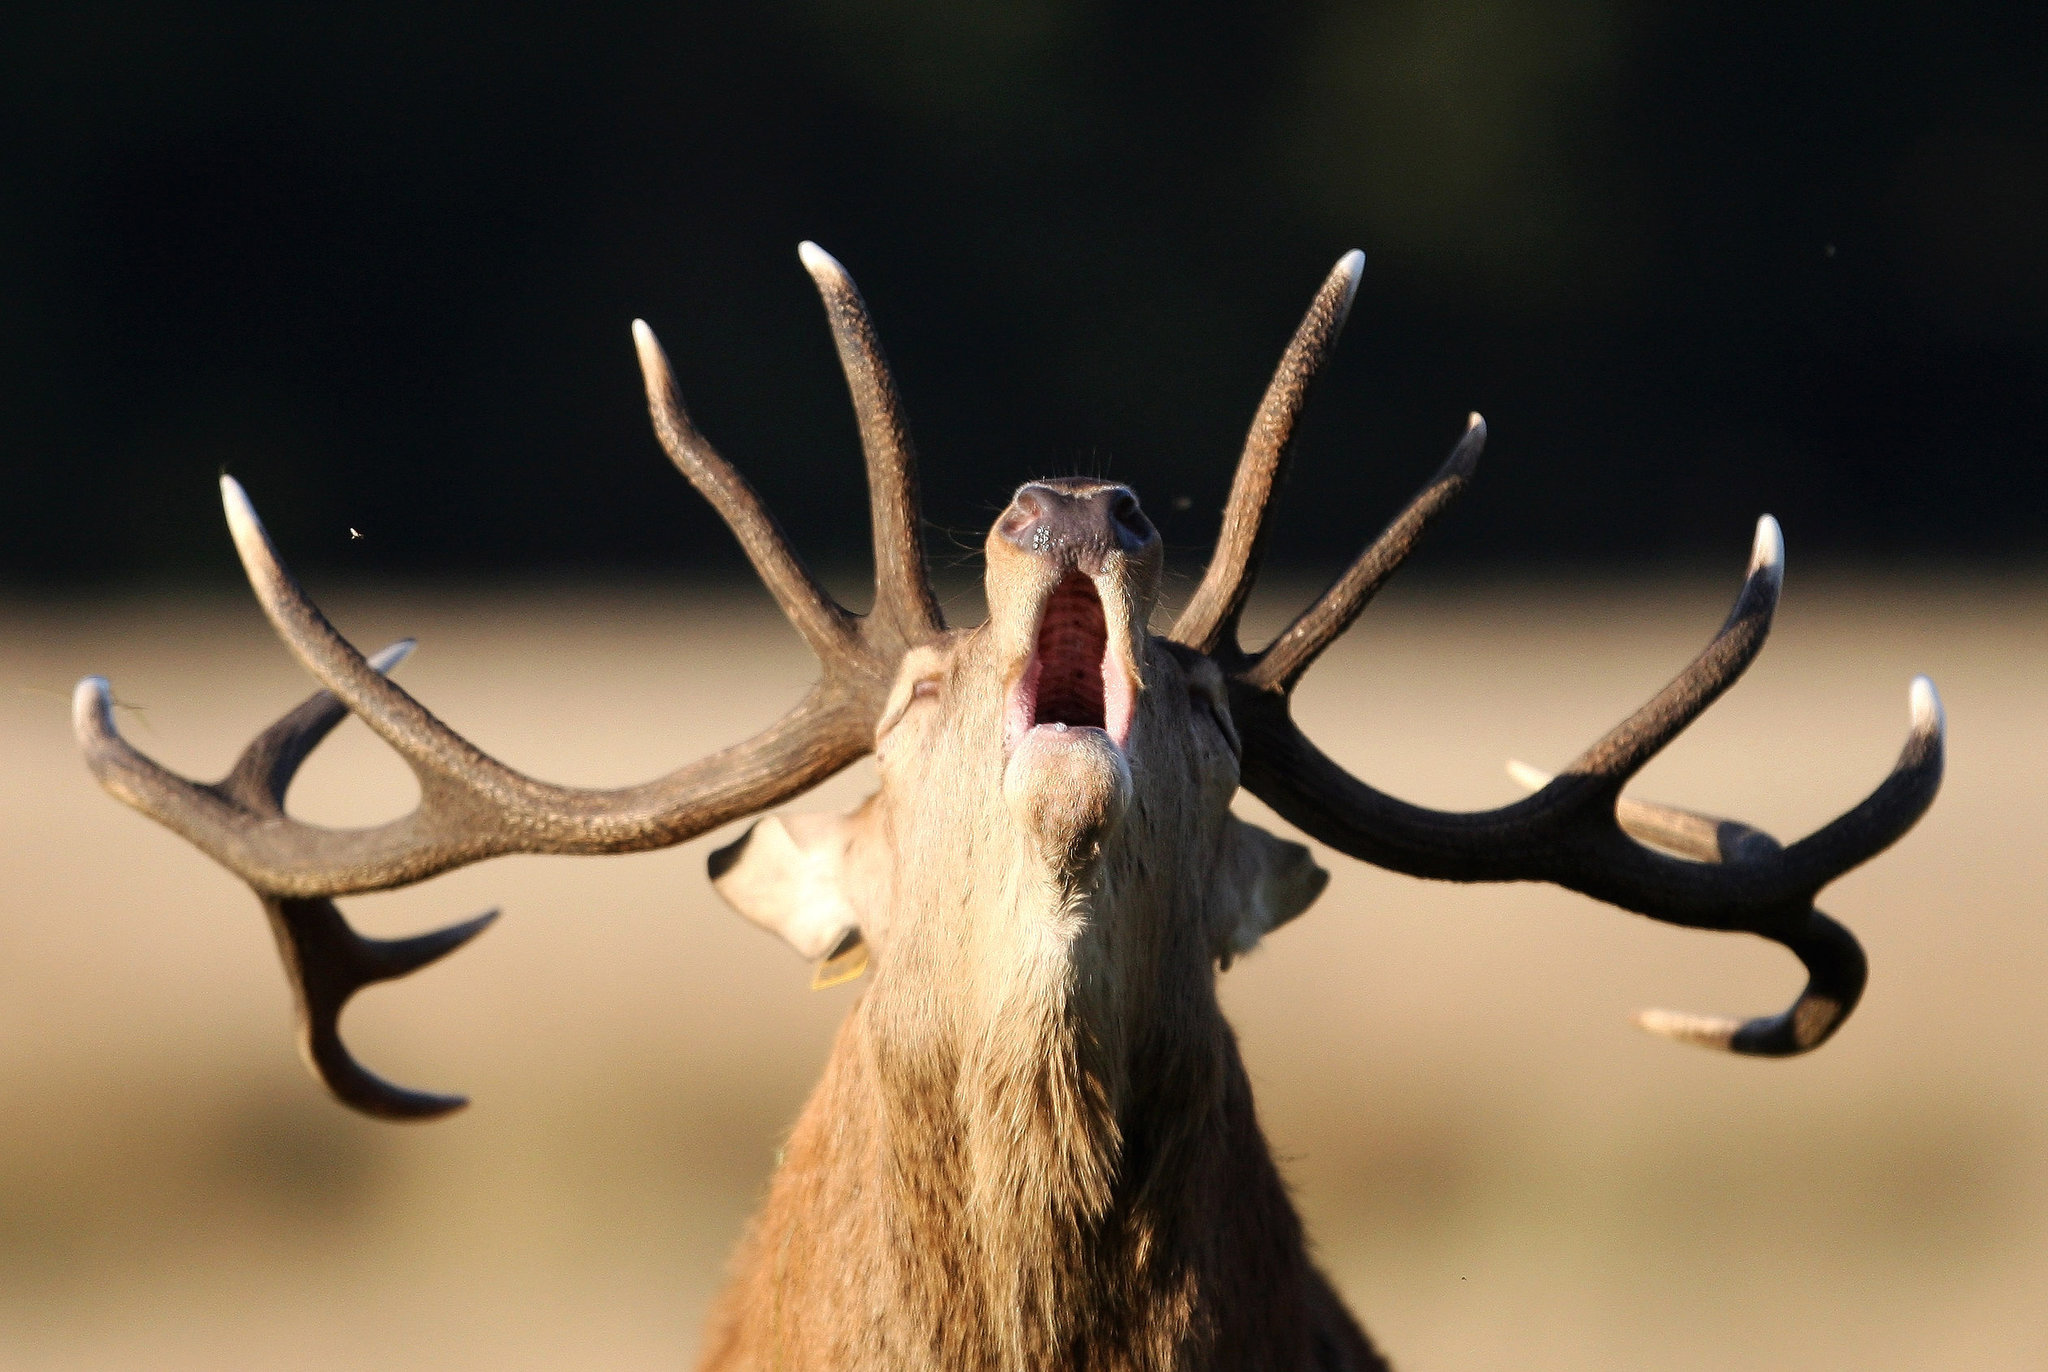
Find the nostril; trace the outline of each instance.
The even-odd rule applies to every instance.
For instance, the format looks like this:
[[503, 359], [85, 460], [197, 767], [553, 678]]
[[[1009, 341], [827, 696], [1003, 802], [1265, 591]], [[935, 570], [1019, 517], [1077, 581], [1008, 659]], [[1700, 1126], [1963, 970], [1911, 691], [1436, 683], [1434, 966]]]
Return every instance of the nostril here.
[[1136, 551], [1154, 536], [1155, 530], [1143, 512], [1135, 495], [1126, 489], [1116, 493], [1110, 507], [1110, 514], [1119, 540], [1127, 550]]
[[999, 532], [1010, 541], [1022, 544], [1029, 539], [1034, 529], [1045, 520], [1049, 510], [1045, 491], [1027, 486], [1018, 491], [998, 525]]

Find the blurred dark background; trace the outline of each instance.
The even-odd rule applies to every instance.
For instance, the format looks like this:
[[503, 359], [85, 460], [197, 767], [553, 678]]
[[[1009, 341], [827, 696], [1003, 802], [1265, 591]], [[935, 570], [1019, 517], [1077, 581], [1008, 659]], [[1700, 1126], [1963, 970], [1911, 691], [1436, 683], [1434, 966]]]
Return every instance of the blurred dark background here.
[[698, 423], [762, 488], [816, 562], [851, 565], [865, 540], [853, 425], [818, 306], [792, 250], [815, 237], [855, 272], [893, 355], [920, 443], [935, 554], [971, 542], [1018, 479], [1089, 470], [1131, 480], [1184, 556], [1208, 539], [1239, 439], [1279, 348], [1330, 262], [1355, 245], [1371, 259], [1348, 341], [1314, 405], [1287, 508], [1288, 558], [1325, 565], [1345, 555], [1429, 472], [1474, 407], [1494, 426], [1485, 477], [1429, 553], [1431, 563], [1740, 561], [1756, 512], [1782, 517], [1796, 558], [2029, 560], [2047, 551], [2048, 25], [2033, 5], [1422, 0], [1360, 5], [782, 0], [596, 7], [82, 4], [9, 17], [0, 55], [0, 408], [9, 514], [0, 575], [18, 586], [233, 578], [212, 477], [241, 476], [295, 564], [334, 573], [468, 576], [737, 569], [737, 554], [649, 436], [626, 324], [644, 315], [665, 340]]

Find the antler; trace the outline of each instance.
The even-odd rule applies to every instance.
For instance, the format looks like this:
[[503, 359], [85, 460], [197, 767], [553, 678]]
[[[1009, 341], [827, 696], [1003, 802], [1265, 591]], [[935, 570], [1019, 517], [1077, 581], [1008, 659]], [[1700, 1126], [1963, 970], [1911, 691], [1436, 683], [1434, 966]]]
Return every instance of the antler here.
[[[767, 588], [820, 660], [822, 677], [794, 708], [757, 736], [642, 785], [607, 790], [566, 787], [526, 777], [475, 748], [384, 675], [412, 648], [409, 640], [368, 659], [336, 631], [285, 569], [245, 493], [231, 477], [220, 482], [228, 524], [258, 600], [285, 644], [326, 688], [260, 734], [224, 780], [206, 785], [176, 775], [134, 749], [117, 733], [107, 681], [89, 676], [74, 694], [74, 726], [89, 766], [109, 792], [176, 831], [249, 883], [271, 916], [297, 997], [305, 1055], [333, 1094], [359, 1110], [394, 1118], [425, 1118], [461, 1107], [464, 1099], [406, 1090], [368, 1073], [349, 1056], [336, 1027], [344, 1002], [363, 986], [418, 970], [480, 932], [492, 915], [431, 934], [390, 942], [364, 939], [351, 930], [330, 898], [403, 886], [482, 859], [511, 853], [614, 854], [670, 846], [805, 791], [866, 753], [902, 653], [943, 630], [922, 557], [913, 455], [899, 415], [895, 388], [859, 292], [835, 259], [808, 242], [799, 251], [823, 298], [855, 403], [870, 478], [876, 550], [875, 613], [855, 616], [823, 592], [747, 481], [696, 431], [679, 401], [665, 354], [644, 322], [633, 330], [656, 434], [671, 458], [731, 527]], [[405, 759], [420, 783], [420, 804], [404, 818], [367, 829], [335, 830], [289, 818], [284, 796], [300, 762], [351, 711]]]
[[1782, 586], [1783, 549], [1776, 521], [1760, 519], [1748, 574], [1726, 623], [1685, 671], [1554, 778], [1520, 768], [1536, 794], [1497, 810], [1456, 814], [1418, 807], [1383, 794], [1346, 773], [1304, 736], [1291, 718], [1292, 691], [1313, 662], [1350, 624], [1471, 477], [1487, 432], [1478, 414], [1434, 478], [1334, 584], [1264, 649], [1248, 655], [1237, 642], [1237, 619], [1256, 570], [1268, 502], [1285, 464], [1294, 416], [1343, 315], [1331, 305], [1351, 292], [1343, 279], [1360, 261], [1354, 253], [1339, 262], [1290, 345], [1246, 443], [1217, 555], [1172, 636], [1215, 656], [1229, 678], [1233, 714], [1243, 741], [1242, 784], [1289, 821], [1341, 852], [1411, 875], [1456, 881], [1548, 881], [1671, 924], [1757, 934], [1790, 948], [1809, 971], [1807, 988], [1786, 1013], [1744, 1021], [1651, 1011], [1637, 1022], [1666, 1036], [1747, 1054], [1781, 1056], [1804, 1052], [1826, 1040], [1852, 1011], [1864, 987], [1868, 967], [1854, 936], [1813, 906], [1819, 889], [1903, 836], [1933, 802], [1943, 764], [1943, 716], [1931, 681], [1913, 681], [1909, 738], [1891, 773], [1864, 801], [1812, 835], [1787, 847], [1748, 825], [1621, 798], [1623, 786], [1739, 678], [1763, 646]]

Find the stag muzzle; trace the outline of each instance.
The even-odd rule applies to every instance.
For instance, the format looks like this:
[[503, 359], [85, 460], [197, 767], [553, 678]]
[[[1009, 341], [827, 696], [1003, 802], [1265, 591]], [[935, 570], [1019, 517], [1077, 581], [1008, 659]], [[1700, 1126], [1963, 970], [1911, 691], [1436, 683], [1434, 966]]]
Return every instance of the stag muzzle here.
[[1142, 510], [1133, 491], [1119, 484], [1071, 478], [1034, 481], [1021, 487], [995, 527], [995, 535], [1017, 549], [1061, 563], [1092, 577], [1101, 574], [1113, 556], [1141, 555], [1158, 541], [1158, 534]]
[[1031, 482], [1019, 489], [987, 538], [989, 625], [1003, 669], [1005, 782], [1013, 807], [1042, 821], [1061, 813], [1053, 829], [1089, 828], [1119, 812], [1130, 787], [1127, 758], [1144, 684], [1146, 624], [1156, 595], [1160, 558], [1160, 538], [1127, 486], [1090, 479], [1066, 478]]

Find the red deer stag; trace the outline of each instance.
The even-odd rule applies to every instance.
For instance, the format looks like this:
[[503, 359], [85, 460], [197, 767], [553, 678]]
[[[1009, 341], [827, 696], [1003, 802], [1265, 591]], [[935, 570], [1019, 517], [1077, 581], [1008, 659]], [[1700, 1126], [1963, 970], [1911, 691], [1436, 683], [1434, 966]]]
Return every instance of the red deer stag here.
[[[1780, 535], [1766, 516], [1732, 614], [1690, 666], [1534, 795], [1487, 813], [1438, 813], [1383, 795], [1327, 758], [1291, 722], [1291, 691], [1470, 479], [1486, 430], [1476, 415], [1433, 480], [1325, 593], [1263, 650], [1245, 651], [1238, 634], [1299, 410], [1349, 311], [1363, 259], [1349, 253], [1324, 282], [1256, 412], [1207, 574], [1168, 634], [1151, 635], [1162, 543], [1130, 489], [1098, 479], [1044, 479], [1020, 487], [986, 539], [988, 620], [974, 629], [947, 629], [926, 579], [911, 444], [865, 303], [834, 259], [807, 243], [800, 255], [821, 292], [857, 412], [870, 489], [876, 572], [872, 613], [852, 615], [820, 589], [749, 485], [692, 426], [651, 331], [634, 325], [654, 426], [667, 454], [728, 522], [777, 603], [823, 664], [820, 682], [764, 733], [654, 781], [617, 790], [570, 789], [524, 776], [477, 750], [386, 677], [411, 644], [366, 658], [331, 626], [284, 568], [239, 485], [222, 480], [228, 525], [257, 596], [280, 636], [325, 688], [260, 734], [221, 782], [198, 784], [165, 771], [117, 736], [104, 679], [80, 683], [75, 725], [91, 769], [113, 794], [189, 839], [252, 886], [272, 921], [297, 998], [303, 1050], [330, 1091], [357, 1110], [397, 1120], [436, 1117], [464, 1102], [387, 1083], [354, 1061], [336, 1032], [340, 1008], [362, 986], [417, 970], [476, 935], [490, 916], [407, 940], [368, 940], [351, 930], [332, 898], [394, 888], [503, 853], [624, 853], [675, 844], [779, 804], [874, 750], [880, 789], [850, 816], [769, 817], [709, 859], [713, 883], [732, 904], [830, 973], [872, 972], [788, 1144], [707, 1340], [714, 1369], [1373, 1368], [1384, 1364], [1306, 1255], [1302, 1230], [1259, 1129], [1244, 1066], [1216, 998], [1216, 972], [1311, 904], [1327, 880], [1307, 851], [1231, 816], [1239, 786], [1337, 852], [1441, 881], [1550, 881], [1666, 923], [1757, 934], [1788, 947], [1807, 968], [1807, 987], [1785, 1013], [1746, 1021], [1651, 1013], [1646, 1028], [1734, 1052], [1778, 1057], [1814, 1049], [1839, 1027], [1865, 987], [1866, 962], [1853, 936], [1813, 906], [1818, 890], [1897, 840], [1931, 804], [1942, 771], [1943, 725], [1931, 685], [1913, 683], [1910, 736], [1892, 774], [1855, 809], [1789, 847], [1746, 825], [1621, 797], [1628, 780], [1735, 681], [1762, 648], [1781, 586]], [[414, 813], [375, 828], [335, 831], [290, 819], [282, 804], [296, 768], [349, 711], [407, 760], [421, 787]]]

